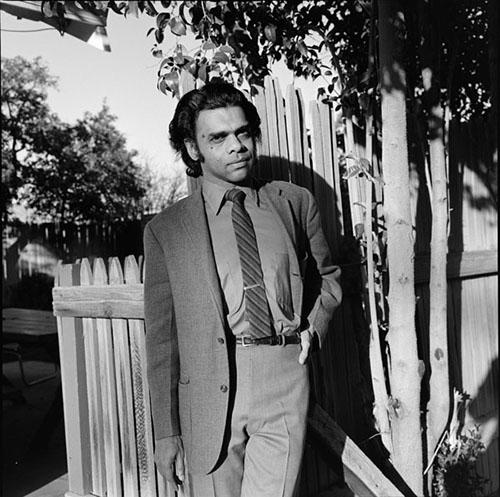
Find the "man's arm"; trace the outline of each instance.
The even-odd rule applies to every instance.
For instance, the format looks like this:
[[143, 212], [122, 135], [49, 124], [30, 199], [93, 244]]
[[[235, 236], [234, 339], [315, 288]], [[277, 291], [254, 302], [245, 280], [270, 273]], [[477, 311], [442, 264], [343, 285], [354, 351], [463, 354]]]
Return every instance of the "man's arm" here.
[[174, 472], [174, 463], [178, 476], [183, 480], [183, 451], [180, 430], [178, 406], [179, 356], [172, 296], [168, 273], [162, 249], [150, 226], [147, 224], [144, 235], [145, 268], [144, 285], [144, 305], [146, 332], [147, 373], [151, 399], [154, 433], [156, 442], [155, 457], [159, 470], [170, 482], [175, 483]]
[[321, 221], [318, 209], [313, 195], [306, 189], [308, 202], [305, 219], [305, 231], [308, 241], [309, 249], [315, 263], [317, 271], [321, 280], [319, 293], [307, 318], [309, 325], [309, 331], [317, 335], [320, 346], [328, 330], [328, 325], [336, 308], [340, 305], [342, 294], [340, 283], [340, 268], [332, 264], [330, 252], [321, 225]]

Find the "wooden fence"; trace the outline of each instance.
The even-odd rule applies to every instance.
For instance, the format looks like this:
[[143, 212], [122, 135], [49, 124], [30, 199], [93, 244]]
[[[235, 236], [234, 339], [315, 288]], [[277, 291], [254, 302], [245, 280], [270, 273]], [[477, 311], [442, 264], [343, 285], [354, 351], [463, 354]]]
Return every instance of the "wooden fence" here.
[[[146, 369], [143, 293], [141, 274], [141, 262], [130, 256], [125, 259], [124, 270], [117, 258], [110, 258], [107, 267], [103, 259], [96, 259], [92, 269], [87, 258], [77, 264], [60, 266], [53, 294], [53, 306], [58, 322], [68, 466], [69, 491], [71, 496], [173, 497], [177, 495], [189, 497], [189, 483], [178, 495], [156, 471], [153, 457], [154, 441]], [[369, 497], [398, 497], [403, 495], [362, 452], [344, 432], [318, 404], [309, 411], [309, 442], [324, 447], [322, 457], [326, 459], [326, 465], [331, 466], [333, 460], [343, 464], [350, 473], [350, 486], [357, 495]], [[301, 495], [316, 495], [316, 475], [309, 474], [303, 479]]]
[[[373, 165], [372, 173], [375, 177], [382, 168], [373, 149], [372, 138], [347, 120], [339, 129], [337, 116], [331, 106], [314, 101], [306, 108], [299, 90], [289, 87], [283, 97], [277, 82], [267, 78], [263, 92], [255, 97], [254, 101], [262, 118], [263, 139], [260, 148], [259, 172], [261, 176], [286, 179], [310, 188], [318, 201], [326, 236], [336, 260], [343, 268], [344, 301], [334, 318], [329, 335], [321, 351], [313, 360], [311, 369], [313, 398], [361, 449], [382, 467], [385, 455], [373, 423], [372, 409], [373, 397], [369, 366], [372, 350], [380, 347], [372, 347], [369, 324], [373, 311], [381, 322], [385, 319], [383, 302], [378, 301], [371, 309], [365, 288], [371, 283], [383, 292], [384, 269], [379, 256], [371, 270], [366, 270], [362, 259], [366, 253], [366, 245], [371, 244], [376, 255], [384, 251], [383, 219], [381, 214], [382, 190], [379, 181], [371, 182], [366, 175], [352, 174], [347, 180], [342, 177], [354, 170], [360, 158], [367, 158]], [[486, 494], [498, 490], [498, 441], [494, 429], [498, 420], [497, 297], [497, 215], [484, 173], [491, 156], [481, 138], [482, 128], [476, 122], [466, 126], [453, 123], [450, 129], [449, 162], [451, 224], [448, 266], [450, 357], [453, 384], [466, 390], [472, 398], [468, 412], [468, 423], [480, 422], [488, 449], [477, 465], [490, 482]], [[413, 147], [410, 156], [412, 160], [412, 201], [416, 230], [416, 259], [417, 323], [421, 359], [428, 364], [428, 294], [430, 214], [423, 155]], [[303, 495], [312, 496], [339, 484], [344, 478], [353, 489], [358, 484], [356, 474], [330, 459], [326, 464], [312, 437], [308, 437], [302, 477]], [[310, 113], [312, 126], [308, 131], [305, 122], [306, 111]], [[196, 188], [196, 181], [191, 181], [191, 188]], [[381, 328], [382, 349], [384, 337]]]
[[128, 255], [141, 255], [143, 251], [142, 244], [142, 236], [143, 226], [153, 216], [145, 216], [142, 220], [138, 220], [110, 223], [95, 223], [82, 225], [51, 223], [34, 224], [16, 223], [4, 227], [3, 236], [2, 260], [3, 298], [3, 307], [20, 305], [14, 293], [10, 290], [20, 284], [29, 277], [39, 275], [45, 275], [49, 279], [54, 276], [58, 261], [72, 262], [79, 258], [88, 257], [91, 261], [96, 257], [104, 257], [117, 256], [122, 260]]

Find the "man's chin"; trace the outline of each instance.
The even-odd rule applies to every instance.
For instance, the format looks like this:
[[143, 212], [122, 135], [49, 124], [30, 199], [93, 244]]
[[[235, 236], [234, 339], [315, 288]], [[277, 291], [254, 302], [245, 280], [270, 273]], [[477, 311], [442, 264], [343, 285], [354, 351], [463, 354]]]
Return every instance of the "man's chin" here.
[[236, 169], [232, 171], [228, 178], [228, 180], [232, 183], [239, 184], [243, 183], [250, 178], [251, 174], [251, 168], [247, 165], [242, 165], [241, 167], [237, 167]]

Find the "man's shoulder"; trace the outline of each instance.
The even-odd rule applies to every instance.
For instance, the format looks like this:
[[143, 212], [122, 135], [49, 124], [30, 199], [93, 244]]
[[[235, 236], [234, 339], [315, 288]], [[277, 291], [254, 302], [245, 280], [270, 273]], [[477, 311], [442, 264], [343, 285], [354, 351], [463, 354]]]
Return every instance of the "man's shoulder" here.
[[159, 227], [164, 228], [171, 225], [181, 219], [185, 210], [193, 201], [194, 194], [192, 194], [179, 200], [175, 203], [169, 206], [161, 211], [152, 218], [146, 225], [154, 231]]
[[261, 188], [264, 188], [267, 192], [272, 193], [279, 194], [283, 195], [291, 200], [302, 201], [306, 201], [312, 195], [307, 188], [297, 185], [293, 183], [280, 180], [271, 180], [273, 181], [262, 182]]

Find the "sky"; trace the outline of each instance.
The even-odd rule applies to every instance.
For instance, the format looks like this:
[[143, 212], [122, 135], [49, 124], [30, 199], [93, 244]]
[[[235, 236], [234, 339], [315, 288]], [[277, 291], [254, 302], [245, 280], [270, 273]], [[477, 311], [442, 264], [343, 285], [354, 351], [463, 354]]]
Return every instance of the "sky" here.
[[[168, 177], [184, 167], [177, 159], [168, 142], [168, 124], [172, 118], [177, 100], [172, 96], [162, 94], [156, 87], [158, 66], [161, 61], [150, 54], [155, 39], [146, 36], [148, 29], [155, 25], [155, 19], [146, 15], [125, 18], [111, 12], [108, 17], [107, 32], [112, 52], [105, 52], [69, 35], [62, 36], [55, 30], [32, 32], [28, 31], [49, 27], [44, 23], [18, 19], [0, 10], [1, 33], [1, 54], [4, 58], [20, 55], [30, 60], [40, 55], [47, 65], [51, 74], [59, 78], [58, 90], [50, 91], [48, 99], [50, 108], [67, 122], [73, 122], [82, 117], [85, 111], [96, 113], [105, 101], [117, 118], [117, 128], [126, 135], [128, 148], [138, 150], [141, 160], [146, 160], [153, 169]], [[284, 93], [288, 84], [294, 81], [296, 86], [302, 89], [306, 102], [315, 98], [317, 85], [294, 77], [281, 63], [273, 67], [273, 75], [277, 77]], [[164, 52], [175, 45], [179, 38], [168, 35], [162, 45]], [[181, 42], [188, 50], [197, 46], [198, 42], [192, 38], [182, 37]], [[11, 32], [5, 30], [20, 30], [24, 32]]]

